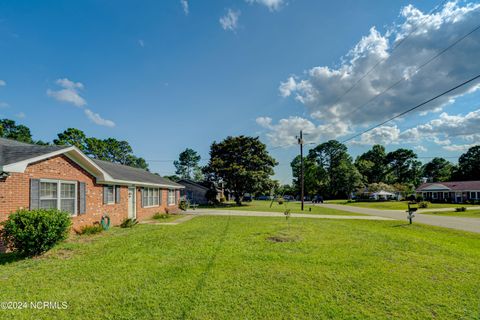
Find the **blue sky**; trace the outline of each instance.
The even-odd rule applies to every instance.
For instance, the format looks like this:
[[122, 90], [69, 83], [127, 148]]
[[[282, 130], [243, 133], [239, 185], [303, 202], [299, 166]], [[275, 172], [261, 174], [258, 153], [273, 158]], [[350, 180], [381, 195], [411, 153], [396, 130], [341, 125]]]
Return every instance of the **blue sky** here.
[[[164, 175], [174, 173], [172, 162], [185, 147], [196, 149], [206, 161], [210, 144], [232, 134], [260, 135], [280, 163], [276, 177], [283, 183], [291, 182], [289, 163], [299, 150], [289, 146], [298, 128], [305, 126], [313, 142], [321, 142], [331, 138], [341, 139], [417, 102], [480, 70], [480, 63], [468, 58], [470, 54], [478, 60], [480, 31], [450, 51], [441, 63], [451, 69], [440, 69], [450, 75], [452, 70], [468, 70], [442, 78], [433, 64], [413, 75], [396, 92], [382, 100], [383, 105], [368, 106], [355, 117], [348, 118], [353, 103], [371, 95], [372, 88], [361, 88], [345, 99], [331, 115], [327, 91], [338, 95], [350, 85], [345, 78], [337, 79], [331, 74], [347, 70], [352, 79], [357, 79], [368, 66], [390, 53], [396, 39], [406, 35], [420, 12], [427, 13], [438, 5], [438, 1], [346, 1], [324, 2], [311, 0], [151, 1], [0, 1], [0, 116], [13, 119], [30, 127], [35, 139], [50, 141], [60, 132], [69, 127], [79, 128], [89, 136], [124, 139], [130, 142], [136, 154], [148, 160], [152, 170]], [[427, 114], [413, 114], [348, 145], [354, 155], [369, 149], [373, 142], [386, 143], [389, 150], [404, 146], [416, 149], [420, 156], [455, 156], [480, 139], [478, 135], [459, 131], [458, 127], [473, 126], [480, 123], [479, 102], [480, 94], [471, 87], [469, 93], [462, 92], [430, 108]], [[387, 68], [401, 65], [401, 72], [416, 65], [406, 63], [402, 56], [421, 62], [429, 57], [424, 52], [434, 53], [472, 28], [479, 17], [478, 3], [459, 2], [456, 7], [438, 8], [438, 16], [423, 16], [422, 25], [398, 49], [398, 57], [392, 55], [366, 83], [379, 85], [393, 81], [396, 73]], [[447, 135], [438, 122], [449, 127], [456, 123], [456, 134]], [[316, 67], [328, 67], [329, 74], [309, 72]], [[410, 84], [423, 94], [411, 93]], [[461, 54], [463, 64], [454, 63]], [[384, 39], [391, 41], [382, 49]], [[399, 101], [400, 96], [413, 98]], [[308, 94], [315, 89], [315, 98]]]

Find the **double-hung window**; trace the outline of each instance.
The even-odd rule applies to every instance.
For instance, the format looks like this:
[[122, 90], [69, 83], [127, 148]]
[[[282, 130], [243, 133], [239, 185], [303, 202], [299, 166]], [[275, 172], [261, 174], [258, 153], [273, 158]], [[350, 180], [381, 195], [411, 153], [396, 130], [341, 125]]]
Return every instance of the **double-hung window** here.
[[113, 185], [109, 185], [107, 186], [106, 187], [106, 193], [107, 191], [106, 198], [106, 203], [109, 204], [114, 204], [115, 202], [115, 186]]
[[40, 208], [47, 209], [56, 209], [68, 212], [73, 215], [77, 213], [77, 183], [73, 182], [56, 180], [40, 180]]
[[143, 206], [146, 207], [159, 206], [160, 202], [160, 193], [158, 188], [144, 188], [143, 191], [143, 197], [142, 202], [143, 200]]
[[172, 189], [169, 189], [168, 192], [168, 205], [175, 205], [176, 203], [176, 191]]

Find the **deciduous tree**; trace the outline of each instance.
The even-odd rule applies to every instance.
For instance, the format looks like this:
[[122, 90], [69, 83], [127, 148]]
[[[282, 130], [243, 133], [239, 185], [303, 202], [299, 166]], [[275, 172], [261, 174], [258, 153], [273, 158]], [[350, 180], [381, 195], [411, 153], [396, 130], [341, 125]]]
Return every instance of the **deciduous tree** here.
[[211, 145], [209, 162], [204, 171], [207, 175], [217, 181], [223, 181], [226, 188], [230, 189], [234, 196], [236, 203], [240, 206], [244, 193], [254, 193], [262, 188], [274, 173], [273, 169], [277, 162], [268, 153], [265, 145], [256, 137], [238, 136], [236, 137], [228, 137], [219, 143], [215, 142]]

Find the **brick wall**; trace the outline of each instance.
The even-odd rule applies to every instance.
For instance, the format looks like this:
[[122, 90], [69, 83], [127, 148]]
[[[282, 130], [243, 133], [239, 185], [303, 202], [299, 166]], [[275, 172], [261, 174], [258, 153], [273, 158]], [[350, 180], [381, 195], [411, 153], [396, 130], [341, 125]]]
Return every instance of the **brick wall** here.
[[[141, 199], [141, 188], [137, 188], [136, 200], [136, 212], [138, 220], [143, 220], [151, 218], [155, 213], [164, 213], [168, 210], [169, 213], [179, 213], [178, 204], [171, 206], [167, 206], [168, 190], [166, 189], [161, 189], [161, 202], [159, 206], [142, 208]], [[177, 203], [179, 198], [179, 193], [177, 190]]]
[[[107, 205], [103, 204], [103, 185], [95, 184], [95, 178], [74, 162], [64, 155], [61, 155], [29, 165], [24, 173], [12, 173], [9, 177], [0, 180], [0, 221], [6, 220], [9, 214], [19, 209], [29, 209], [30, 201], [30, 179], [42, 179], [71, 180], [85, 182], [86, 186], [86, 213], [72, 217], [73, 228], [77, 229], [85, 225], [89, 225], [99, 221], [104, 213], [108, 214], [111, 219], [111, 225], [119, 225], [128, 215], [128, 186], [120, 186], [120, 203]], [[141, 208], [141, 188], [137, 187], [136, 207], [137, 211], [137, 220], [143, 220], [149, 218], [158, 212], [164, 213], [166, 208], [171, 212], [178, 212], [178, 206], [167, 206], [167, 202], [168, 190], [161, 190], [162, 196], [161, 205], [157, 207], [145, 208]], [[177, 199], [179, 199], [179, 195], [177, 191]]]

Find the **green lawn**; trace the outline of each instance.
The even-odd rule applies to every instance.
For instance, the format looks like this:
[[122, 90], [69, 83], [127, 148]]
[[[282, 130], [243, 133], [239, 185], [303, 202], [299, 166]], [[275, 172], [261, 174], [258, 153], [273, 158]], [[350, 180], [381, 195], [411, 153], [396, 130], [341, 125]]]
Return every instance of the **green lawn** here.
[[468, 210], [464, 212], [449, 211], [447, 212], [443, 211], [435, 212], [423, 212], [423, 214], [428, 214], [442, 216], [452, 216], [461, 217], [476, 218], [480, 218], [480, 210]]
[[213, 209], [226, 210], [224, 209], [233, 210], [250, 211], [273, 212], [285, 212], [286, 209], [290, 209], [292, 213], [309, 213], [313, 214], [336, 215], [360, 215], [362, 214], [347, 212], [339, 210], [322, 207], [317, 205], [305, 204], [304, 211], [301, 211], [301, 204], [298, 202], [285, 202], [281, 205], [276, 202], [255, 200], [251, 202], [244, 202], [241, 206], [237, 206], [235, 203], [231, 202], [221, 205], [213, 207], [209, 206], [207, 207]]
[[[77, 238], [58, 247], [44, 257], [7, 263], [5, 257], [0, 259], [0, 301], [67, 301], [68, 310], [0, 310], [0, 319], [299, 319], [478, 319], [480, 288], [480, 235], [420, 225], [407, 225], [398, 221], [375, 221], [290, 219], [290, 229], [283, 218], [202, 216], [176, 226], [138, 225], [131, 229], [114, 228], [98, 236]], [[291, 242], [269, 241], [271, 237], [295, 240]]]
[[[360, 207], [377, 209], [390, 210], [407, 210], [407, 201], [396, 201], [374, 202], [349, 202], [346, 200], [329, 200], [325, 203], [339, 204]], [[428, 209], [434, 208], [432, 209], [439, 208], [453, 208], [465, 206], [465, 208], [472, 205], [462, 204], [438, 203], [429, 203]]]

